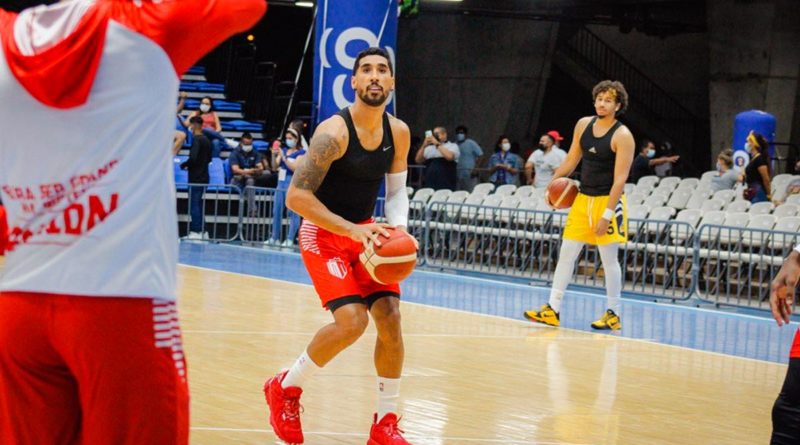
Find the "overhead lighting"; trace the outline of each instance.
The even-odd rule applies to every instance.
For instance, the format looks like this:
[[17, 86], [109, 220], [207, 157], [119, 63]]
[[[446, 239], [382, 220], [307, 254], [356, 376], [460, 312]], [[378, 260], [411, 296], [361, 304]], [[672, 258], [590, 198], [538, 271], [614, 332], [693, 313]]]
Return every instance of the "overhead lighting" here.
[[314, 3], [310, 1], [296, 1], [295, 4], [295, 6], [301, 7], [312, 8], [314, 7]]

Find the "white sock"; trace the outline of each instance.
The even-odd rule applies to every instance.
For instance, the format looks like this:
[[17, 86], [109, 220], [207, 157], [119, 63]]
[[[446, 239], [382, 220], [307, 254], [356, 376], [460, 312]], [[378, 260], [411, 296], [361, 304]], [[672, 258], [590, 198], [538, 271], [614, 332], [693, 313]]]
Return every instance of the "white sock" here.
[[308, 355], [307, 351], [304, 351], [291, 367], [284, 379], [282, 383], [282, 388], [292, 387], [292, 386], [301, 388], [305, 381], [311, 378], [317, 371], [321, 369]]
[[400, 384], [401, 378], [394, 379], [381, 377], [379, 376], [377, 380], [378, 386], [378, 401], [377, 416], [379, 421], [389, 412], [397, 414], [397, 408], [399, 400]]
[[598, 246], [604, 271], [608, 303], [608, 308], [612, 310], [618, 315], [620, 314], [621, 299], [620, 299], [622, 284], [622, 276], [621, 267], [619, 262], [618, 253], [620, 245], [618, 243]]
[[565, 240], [562, 241], [558, 260], [553, 278], [553, 283], [549, 299], [549, 303], [555, 312], [560, 313], [562, 300], [566, 289], [572, 277], [576, 261], [583, 247], [584, 243], [572, 240]]

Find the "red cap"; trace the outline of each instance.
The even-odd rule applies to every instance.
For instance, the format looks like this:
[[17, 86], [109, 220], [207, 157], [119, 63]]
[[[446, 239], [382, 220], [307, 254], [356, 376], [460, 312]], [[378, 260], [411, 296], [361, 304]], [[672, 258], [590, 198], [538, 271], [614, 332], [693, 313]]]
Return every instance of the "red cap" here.
[[560, 135], [558, 131], [554, 130], [547, 132], [546, 134], [550, 136], [557, 142], [559, 142], [563, 140], [564, 138]]

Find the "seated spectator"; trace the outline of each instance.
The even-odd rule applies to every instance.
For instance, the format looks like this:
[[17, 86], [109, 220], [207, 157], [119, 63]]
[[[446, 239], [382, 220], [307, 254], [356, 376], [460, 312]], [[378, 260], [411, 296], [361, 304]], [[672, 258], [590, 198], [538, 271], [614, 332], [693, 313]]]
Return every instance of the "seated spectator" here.
[[468, 128], [460, 124], [456, 129], [456, 140], [460, 153], [457, 166], [457, 189], [471, 192], [474, 187], [477, 183], [477, 173], [474, 168], [479, 164], [480, 159], [483, 155], [483, 150], [478, 143], [468, 137]]
[[750, 155], [750, 160], [745, 168], [744, 181], [747, 188], [744, 190], [744, 198], [754, 203], [768, 201], [772, 201], [770, 167], [768, 149], [768, 141], [761, 135], [751, 131], [747, 138], [745, 148]]
[[208, 166], [211, 161], [211, 142], [204, 136], [202, 128], [203, 124], [202, 118], [194, 115], [189, 121], [193, 136], [193, 141], [189, 157], [180, 167], [188, 170], [190, 212], [190, 220], [188, 239], [207, 239], [208, 235], [204, 230], [203, 196], [206, 186], [210, 180]]
[[458, 145], [447, 140], [447, 132], [444, 127], [438, 126], [431, 132], [426, 132], [426, 136], [416, 153], [415, 160], [417, 164], [426, 164], [424, 187], [428, 187], [435, 190], [444, 189], [455, 190], [457, 185], [457, 165], [460, 155], [460, 151]]
[[511, 142], [507, 137], [501, 136], [498, 142], [494, 153], [489, 160], [490, 181], [497, 186], [508, 184], [519, 184], [518, 180], [520, 171], [523, 167], [522, 159], [516, 154], [511, 151]]
[[243, 189], [248, 186], [267, 187], [273, 175], [271, 170], [265, 169], [261, 153], [257, 151], [253, 150], [253, 137], [249, 132], [245, 132], [241, 138], [240, 145], [232, 151], [229, 160], [233, 177], [231, 183]]
[[554, 172], [566, 158], [567, 154], [556, 144], [562, 139], [557, 131], [551, 131], [541, 137], [539, 142], [538, 149], [531, 154], [525, 165], [526, 181], [528, 185], [532, 185], [536, 188], [543, 188], [547, 186], [552, 179]]
[[676, 156], [655, 158], [656, 151], [654, 143], [649, 140], [644, 140], [639, 153], [634, 159], [629, 177], [628, 182], [636, 184], [641, 177], [653, 175], [653, 167], [667, 163], [674, 163], [678, 161], [680, 157]]
[[734, 188], [739, 179], [739, 173], [733, 169], [733, 153], [731, 149], [726, 149], [719, 154], [716, 167], [718, 171], [718, 174], [711, 178], [711, 187], [714, 192], [722, 190], [730, 190]]
[[189, 126], [189, 120], [193, 117], [201, 117], [203, 124], [203, 134], [212, 142], [212, 157], [219, 157], [223, 147], [227, 147], [227, 141], [221, 133], [222, 129], [218, 115], [213, 109], [213, 98], [206, 96], [201, 100], [200, 109], [192, 112], [184, 123], [187, 126]]
[[[287, 191], [298, 163], [306, 151], [301, 145], [301, 137], [299, 132], [290, 126], [286, 131], [284, 138], [284, 146], [278, 141], [274, 142], [272, 148], [273, 165], [279, 165], [278, 179], [273, 208], [272, 235], [267, 244], [280, 244], [286, 248], [294, 245], [294, 241], [300, 226], [300, 215], [286, 208], [285, 204]], [[285, 209], [290, 221], [289, 228], [286, 239], [282, 244], [280, 242], [282, 231], [282, 225]]]

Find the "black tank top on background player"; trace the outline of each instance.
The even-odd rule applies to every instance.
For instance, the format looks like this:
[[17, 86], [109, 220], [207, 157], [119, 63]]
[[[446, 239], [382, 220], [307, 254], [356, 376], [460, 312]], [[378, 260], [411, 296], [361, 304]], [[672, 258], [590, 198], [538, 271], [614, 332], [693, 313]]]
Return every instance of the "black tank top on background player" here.
[[388, 114], [383, 113], [383, 139], [379, 145], [371, 150], [364, 149], [360, 142], [348, 107], [336, 113], [343, 118], [348, 128], [349, 142], [344, 156], [332, 163], [326, 176], [315, 195], [329, 210], [349, 221], [356, 223], [364, 221], [373, 216], [381, 184], [394, 159], [395, 149]]
[[600, 138], [595, 137], [593, 133], [593, 126], [598, 118], [594, 116], [580, 138], [580, 144], [582, 151], [582, 160], [580, 192], [588, 196], [609, 196], [613, 183], [616, 154], [611, 148], [611, 141], [615, 132], [622, 124], [618, 121]]

